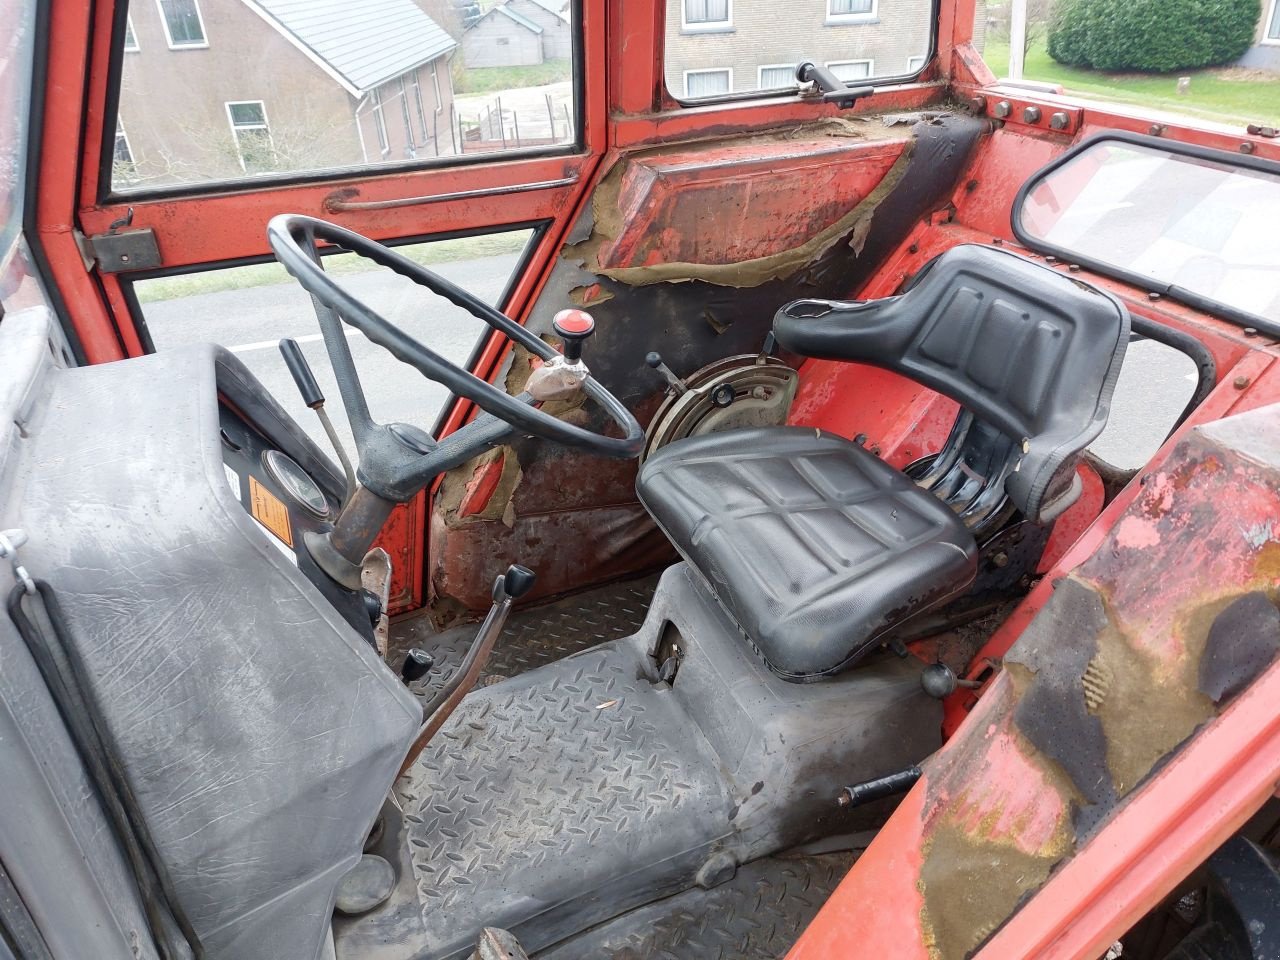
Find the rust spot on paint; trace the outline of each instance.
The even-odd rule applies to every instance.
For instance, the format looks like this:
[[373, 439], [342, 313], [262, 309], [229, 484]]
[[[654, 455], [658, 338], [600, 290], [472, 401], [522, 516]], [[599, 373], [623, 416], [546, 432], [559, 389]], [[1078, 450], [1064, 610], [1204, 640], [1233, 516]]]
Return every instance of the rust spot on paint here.
[[1108, 623], [1097, 638], [1098, 649], [1084, 676], [1088, 712], [1100, 719], [1106, 744], [1106, 763], [1116, 797], [1123, 798], [1148, 776], [1155, 766], [1195, 732], [1198, 726], [1215, 715], [1214, 703], [1198, 690], [1199, 665], [1211, 623], [1226, 603], [1216, 602], [1196, 608], [1186, 617], [1185, 652], [1170, 671], [1168, 664], [1139, 648], [1118, 628], [1108, 609]]
[[1258, 579], [1265, 584], [1270, 583], [1273, 599], [1276, 590], [1280, 588], [1280, 542], [1272, 540], [1266, 543], [1260, 548], [1256, 562], [1255, 569]]

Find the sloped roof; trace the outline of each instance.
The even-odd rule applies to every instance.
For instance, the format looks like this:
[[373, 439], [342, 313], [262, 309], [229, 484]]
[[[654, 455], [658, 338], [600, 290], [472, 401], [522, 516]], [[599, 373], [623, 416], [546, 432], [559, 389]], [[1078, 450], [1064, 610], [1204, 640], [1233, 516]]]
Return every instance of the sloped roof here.
[[[523, 15], [503, 5], [492, 8], [489, 13], [482, 17], [476, 23], [495, 15], [502, 15], [534, 33], [539, 35], [544, 32], [541, 26]], [[477, 24], [473, 23], [472, 28]]]
[[446, 54], [457, 46], [457, 41], [411, 0], [242, 0], [342, 84], [351, 93], [358, 96], [411, 69]]
[[568, 5], [567, 0], [531, 0], [531, 1], [549, 12], [567, 20], [568, 16], [567, 9]]

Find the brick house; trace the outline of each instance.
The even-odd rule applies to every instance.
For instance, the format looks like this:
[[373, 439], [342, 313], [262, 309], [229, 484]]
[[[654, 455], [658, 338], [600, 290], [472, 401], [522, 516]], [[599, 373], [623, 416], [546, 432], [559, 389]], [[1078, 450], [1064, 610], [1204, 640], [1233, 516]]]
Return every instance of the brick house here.
[[113, 177], [117, 186], [144, 186], [234, 178], [270, 172], [311, 170], [457, 153], [449, 60], [458, 42], [414, 0], [156, 0], [131, 4], [125, 43]]
[[807, 60], [828, 66], [842, 80], [911, 75], [923, 66], [929, 49], [933, 15], [929, 0], [794, 0], [783, 7], [763, 0], [670, 0], [667, 6], [666, 74], [669, 90], [678, 97], [696, 97], [795, 86], [794, 67]]

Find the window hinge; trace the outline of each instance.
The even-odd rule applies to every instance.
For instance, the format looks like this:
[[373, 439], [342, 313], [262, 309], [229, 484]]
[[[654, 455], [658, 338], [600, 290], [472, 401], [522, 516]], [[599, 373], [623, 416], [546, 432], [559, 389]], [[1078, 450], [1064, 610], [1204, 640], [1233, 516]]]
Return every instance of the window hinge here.
[[133, 208], [129, 207], [125, 216], [113, 222], [106, 233], [85, 238], [77, 232], [77, 239], [89, 270], [96, 264], [101, 273], [117, 273], [158, 268], [162, 263], [154, 230], [150, 228], [127, 229], [133, 220]]

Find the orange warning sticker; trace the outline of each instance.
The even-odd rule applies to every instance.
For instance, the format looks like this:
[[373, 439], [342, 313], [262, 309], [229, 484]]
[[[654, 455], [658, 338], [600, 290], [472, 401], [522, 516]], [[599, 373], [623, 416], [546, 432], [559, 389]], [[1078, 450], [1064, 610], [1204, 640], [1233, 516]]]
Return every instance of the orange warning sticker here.
[[290, 518], [286, 505], [268, 489], [258, 482], [256, 477], [249, 475], [250, 505], [252, 516], [279, 539], [289, 546], [293, 546]]

